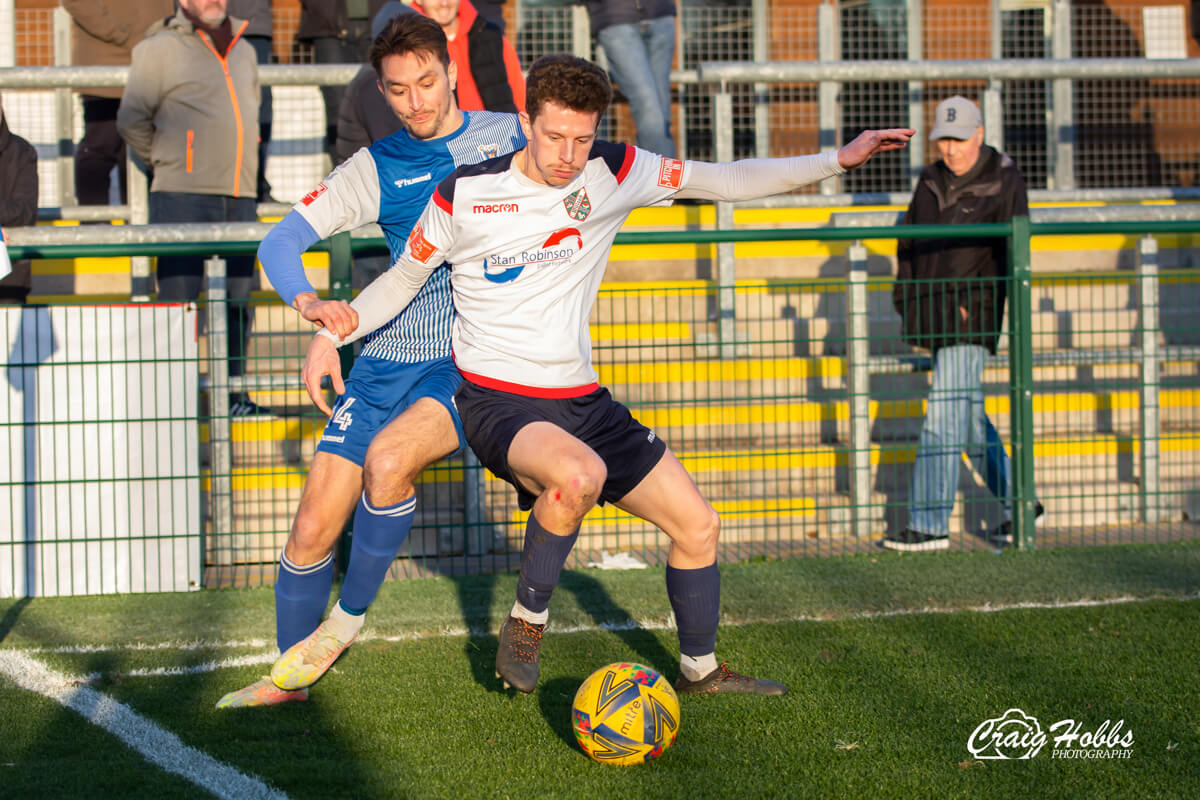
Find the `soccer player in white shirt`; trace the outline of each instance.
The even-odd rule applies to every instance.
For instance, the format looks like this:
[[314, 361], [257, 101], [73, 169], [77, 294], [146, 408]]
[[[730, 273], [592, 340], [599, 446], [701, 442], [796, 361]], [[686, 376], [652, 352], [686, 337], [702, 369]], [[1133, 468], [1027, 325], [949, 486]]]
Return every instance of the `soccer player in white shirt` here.
[[665, 578], [678, 629], [681, 657], [677, 691], [784, 694], [783, 684], [738, 674], [715, 658], [721, 580], [716, 560], [720, 519], [674, 454], [598, 384], [591, 360], [588, 320], [615, 235], [634, 207], [668, 203], [675, 197], [739, 200], [781, 193], [861, 165], [876, 153], [903, 148], [914, 130], [866, 131], [839, 151], [812, 156], [712, 164], [666, 158], [633, 147], [594, 140], [596, 128], [611, 99], [611, 85], [603, 70], [574, 56], [549, 56], [534, 63], [527, 76], [527, 111], [519, 116], [529, 144], [512, 155], [460, 169], [441, 182], [411, 234], [404, 255], [351, 303], [358, 314], [358, 329], [344, 340], [322, 330], [309, 347], [303, 375], [315, 400], [322, 376], [339, 370], [336, 347], [365, 334], [409, 303], [439, 263], [450, 262], [456, 315], [452, 336], [455, 362], [466, 379], [455, 397], [467, 438], [482, 463], [517, 489], [520, 506], [530, 510], [515, 603], [500, 632], [496, 668], [505, 684], [530, 693], [538, 681], [541, 635], [548, 618], [548, 601], [586, 513], [598, 502], [609, 502], [661, 528], [672, 541]]
[[[341, 397], [332, 409], [317, 403], [331, 418], [317, 447], [276, 579], [276, 641], [282, 654], [267, 677], [220, 699], [218, 708], [273, 704], [306, 698], [307, 686], [316, 681], [355, 638], [389, 567], [408, 534], [416, 509], [414, 480], [426, 466], [460, 449], [464, 438], [452, 398], [462, 379], [451, 360], [449, 339], [453, 315], [448, 270], [441, 269], [410, 306], [379, 327], [364, 347], [344, 385], [339, 371], [332, 377]], [[385, 97], [404, 129], [359, 151], [318, 185], [265, 237], [258, 254], [276, 291], [305, 318], [339, 334], [354, 330], [356, 315], [345, 301], [321, 301], [305, 277], [300, 254], [320, 239], [376, 220], [382, 227], [394, 260], [401, 253], [411, 229], [437, 183], [457, 167], [505, 154], [525, 143], [515, 115], [459, 111], [454, 94], [456, 72], [440, 25], [413, 13], [393, 20], [374, 43], [370, 54]], [[333, 579], [332, 548], [352, 511], [355, 525], [350, 560], [337, 603], [322, 622]], [[363, 468], [372, 453], [371, 469]]]

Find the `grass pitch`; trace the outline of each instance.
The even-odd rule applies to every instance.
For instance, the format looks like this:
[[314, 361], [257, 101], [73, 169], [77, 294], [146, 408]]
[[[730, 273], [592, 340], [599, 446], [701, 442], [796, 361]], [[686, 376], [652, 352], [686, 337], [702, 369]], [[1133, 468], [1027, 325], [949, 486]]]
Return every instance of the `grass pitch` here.
[[[634, 659], [675, 676], [677, 656], [661, 569], [626, 572], [570, 571], [553, 601], [539, 689], [529, 696], [503, 692], [492, 672], [496, 630], [513, 599], [514, 576], [393, 582], [385, 586], [367, 621], [371, 636], [355, 644], [303, 702], [273, 708], [215, 711], [217, 698], [267, 672], [274, 626], [271, 590], [0, 602], [0, 651], [18, 651], [121, 702], [201, 752], [294, 797], [464, 798], [485, 797], [1189, 797], [1200, 783], [1200, 665], [1196, 631], [1200, 608], [1200, 545], [1180, 544], [1022, 553], [860, 557], [723, 566], [723, 620], [717, 653], [741, 670], [786, 682], [792, 691], [784, 698], [683, 697], [680, 738], [659, 761], [628, 768], [597, 765], [575, 747], [568, 713], [575, 688], [592, 670], [613, 660]], [[212, 796], [192, 781], [154, 765], [74, 712], [0, 677], [0, 796]], [[1066, 760], [1052, 758], [1053, 741], [1030, 760], [979, 760], [966, 747], [976, 726], [1017, 707], [1047, 726], [1069, 717], [1090, 730], [1121, 719], [1134, 740], [1128, 760]]]

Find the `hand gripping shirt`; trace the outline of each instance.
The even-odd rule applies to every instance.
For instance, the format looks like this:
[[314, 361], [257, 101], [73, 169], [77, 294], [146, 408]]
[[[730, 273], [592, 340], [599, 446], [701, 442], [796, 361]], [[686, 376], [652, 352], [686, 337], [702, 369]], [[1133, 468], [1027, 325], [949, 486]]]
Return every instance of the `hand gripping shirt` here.
[[[508, 154], [526, 143], [515, 115], [475, 111], [463, 112], [464, 124], [451, 135], [431, 140], [418, 140], [403, 130], [362, 149], [335, 170], [294, 207], [321, 239], [377, 220], [385, 235], [393, 264], [400, 257], [411, 230], [436, 186], [459, 166], [470, 165]], [[426, 284], [406, 308], [372, 334], [362, 350], [362, 355], [409, 363], [449, 356], [451, 327], [454, 314], [448, 269], [435, 269]]]

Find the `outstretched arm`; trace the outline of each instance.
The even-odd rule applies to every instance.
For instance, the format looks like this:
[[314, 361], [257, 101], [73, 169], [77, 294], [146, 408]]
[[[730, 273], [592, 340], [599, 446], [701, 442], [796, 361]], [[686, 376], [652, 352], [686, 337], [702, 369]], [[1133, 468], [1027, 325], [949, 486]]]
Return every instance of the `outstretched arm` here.
[[904, 148], [911, 137], [915, 134], [915, 129], [900, 129], [866, 130], [838, 151], [838, 162], [846, 170], [856, 169], [878, 153], [887, 152]]
[[675, 197], [731, 201], [746, 200], [789, 192], [795, 189], [839, 174], [862, 165], [875, 154], [903, 148], [915, 131], [909, 129], [867, 130], [839, 150], [813, 155], [765, 159], [748, 159], [732, 162], [713, 163], [688, 161], [685, 182]]

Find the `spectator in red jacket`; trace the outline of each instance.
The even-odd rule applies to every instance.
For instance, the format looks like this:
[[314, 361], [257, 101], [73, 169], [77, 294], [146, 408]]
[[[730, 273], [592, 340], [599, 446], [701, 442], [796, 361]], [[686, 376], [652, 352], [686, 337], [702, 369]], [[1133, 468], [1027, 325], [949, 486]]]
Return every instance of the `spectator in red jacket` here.
[[486, 110], [502, 112], [516, 112], [525, 110], [525, 83], [515, 49], [496, 24], [479, 15], [471, 0], [424, 0], [414, 6], [441, 25], [447, 37], [451, 59], [457, 66], [457, 99], [460, 110]]

